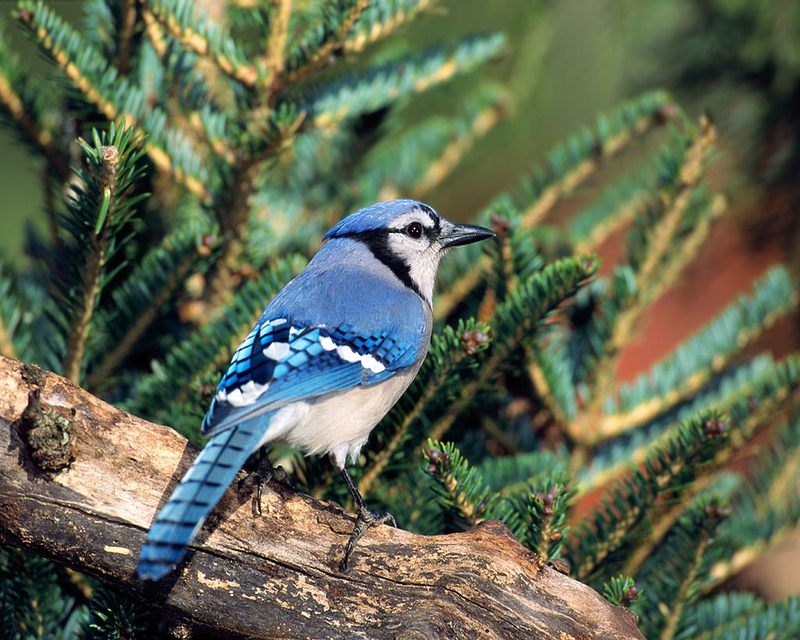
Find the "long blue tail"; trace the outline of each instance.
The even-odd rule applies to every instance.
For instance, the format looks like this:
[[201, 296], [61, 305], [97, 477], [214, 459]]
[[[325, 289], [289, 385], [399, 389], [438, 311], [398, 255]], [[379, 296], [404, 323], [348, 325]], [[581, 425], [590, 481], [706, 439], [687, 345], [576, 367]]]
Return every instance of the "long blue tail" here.
[[151, 527], [141, 553], [138, 569], [139, 578], [157, 580], [171, 571], [184, 556], [188, 546], [200, 529], [207, 516], [219, 500], [264, 434], [264, 423], [257, 425], [253, 420], [223, 431], [211, 438], [194, 462], [159, 513]]

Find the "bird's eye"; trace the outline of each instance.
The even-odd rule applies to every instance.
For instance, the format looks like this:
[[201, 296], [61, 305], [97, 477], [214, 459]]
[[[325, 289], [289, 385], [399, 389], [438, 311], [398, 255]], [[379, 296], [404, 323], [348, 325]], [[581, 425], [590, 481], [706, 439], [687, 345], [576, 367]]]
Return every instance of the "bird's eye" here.
[[422, 225], [418, 222], [411, 222], [406, 228], [406, 232], [408, 236], [415, 239], [419, 239], [423, 233], [423, 229]]

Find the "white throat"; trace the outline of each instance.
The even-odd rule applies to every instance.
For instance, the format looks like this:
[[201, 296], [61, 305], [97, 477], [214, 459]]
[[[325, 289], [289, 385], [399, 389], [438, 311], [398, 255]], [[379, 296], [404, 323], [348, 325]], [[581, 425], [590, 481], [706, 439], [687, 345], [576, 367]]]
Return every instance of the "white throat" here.
[[428, 305], [432, 307], [432, 299], [438, 267], [441, 257], [440, 252], [427, 252], [415, 260], [410, 264], [409, 275], [418, 288], [423, 298], [427, 301]]

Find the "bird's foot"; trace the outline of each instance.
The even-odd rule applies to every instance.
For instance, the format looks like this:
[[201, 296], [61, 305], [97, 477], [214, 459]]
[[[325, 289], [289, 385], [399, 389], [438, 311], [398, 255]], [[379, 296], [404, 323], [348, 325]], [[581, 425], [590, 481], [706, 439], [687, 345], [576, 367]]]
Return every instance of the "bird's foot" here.
[[376, 511], [371, 511], [364, 507], [359, 508], [357, 518], [353, 532], [346, 547], [344, 557], [340, 564], [339, 569], [343, 572], [347, 570], [350, 557], [353, 550], [356, 544], [369, 528], [391, 521], [393, 526], [397, 527], [395, 519], [390, 513], [385, 513], [381, 514]]
[[257, 483], [256, 488], [255, 509], [258, 516], [262, 515], [262, 495], [263, 489], [270, 481], [274, 479], [283, 484], [291, 486], [290, 478], [281, 466], [273, 467], [271, 463], [266, 455], [262, 455], [259, 460], [257, 468], [254, 475]]

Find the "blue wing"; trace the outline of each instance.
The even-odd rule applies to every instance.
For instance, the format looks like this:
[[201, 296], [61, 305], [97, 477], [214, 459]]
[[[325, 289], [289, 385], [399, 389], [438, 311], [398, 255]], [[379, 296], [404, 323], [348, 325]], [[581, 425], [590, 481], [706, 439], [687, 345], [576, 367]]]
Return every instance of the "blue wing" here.
[[417, 345], [410, 340], [401, 339], [387, 330], [363, 335], [348, 327], [302, 326], [282, 318], [261, 320], [238, 348], [226, 373], [219, 384], [216, 395], [202, 425], [204, 435], [210, 436], [252, 418], [274, 410], [294, 400], [314, 397], [360, 385], [374, 384], [413, 364], [418, 355]]

